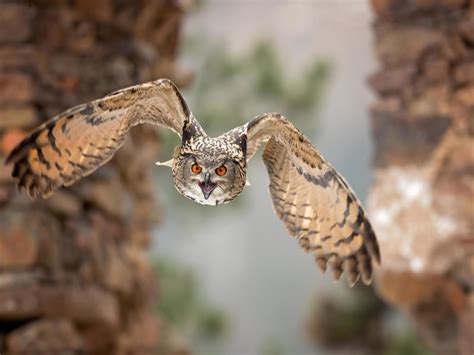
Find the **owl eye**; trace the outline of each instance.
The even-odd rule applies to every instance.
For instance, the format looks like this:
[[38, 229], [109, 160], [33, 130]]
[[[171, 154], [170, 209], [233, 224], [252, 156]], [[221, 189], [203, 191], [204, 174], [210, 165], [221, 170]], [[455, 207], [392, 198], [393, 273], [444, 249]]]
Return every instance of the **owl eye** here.
[[219, 167], [215, 170], [216, 174], [220, 176], [224, 176], [226, 174], [227, 170], [228, 169], [224, 166], [221, 166]]
[[198, 164], [196, 163], [192, 165], [191, 169], [194, 174], [198, 174], [202, 171], [202, 167]]

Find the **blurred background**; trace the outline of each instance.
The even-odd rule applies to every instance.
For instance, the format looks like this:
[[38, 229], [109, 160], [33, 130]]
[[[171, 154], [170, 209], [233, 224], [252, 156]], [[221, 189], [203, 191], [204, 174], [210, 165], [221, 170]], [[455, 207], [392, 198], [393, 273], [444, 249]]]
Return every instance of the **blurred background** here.
[[59, 190], [50, 200], [33, 202], [17, 193], [9, 179], [10, 167], [0, 167], [0, 354], [158, 354], [293, 355], [380, 354], [385, 355], [474, 354], [473, 192], [474, 148], [472, 139], [474, 115], [474, 3], [466, 0], [439, 1], [351, 0], [293, 0], [229, 1], [225, 0], [75, 1], [34, 0], [30, 1], [0, 1], [0, 154], [3, 158], [31, 128], [69, 107], [99, 97], [119, 88], [167, 76], [179, 86], [193, 112], [210, 135], [219, 134], [263, 112], [280, 111], [296, 124], [348, 181], [367, 208], [380, 242], [383, 263], [372, 286], [349, 288], [344, 280], [334, 284], [330, 275], [322, 275], [311, 257], [301, 250], [272, 211], [266, 171], [258, 155], [250, 164], [248, 176], [251, 184], [237, 200], [217, 208], [197, 205], [175, 192], [170, 171], [153, 163], [169, 159], [179, 138], [154, 127], [137, 127], [110, 164], [68, 189]]

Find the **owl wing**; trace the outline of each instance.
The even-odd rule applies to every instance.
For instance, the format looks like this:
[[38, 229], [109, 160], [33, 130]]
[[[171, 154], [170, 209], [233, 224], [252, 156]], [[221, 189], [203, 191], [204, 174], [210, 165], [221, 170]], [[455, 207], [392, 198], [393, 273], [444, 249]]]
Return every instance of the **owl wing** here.
[[173, 83], [166, 79], [151, 82], [123, 89], [112, 93], [100, 99], [74, 107], [56, 116], [39, 127], [12, 150], [5, 163], [13, 163], [12, 177], [17, 181], [19, 189], [25, 188], [33, 199], [39, 194], [44, 198], [49, 197], [55, 189], [61, 186], [69, 186], [82, 177], [91, 173], [111, 159], [114, 154], [123, 144], [128, 130], [133, 126], [143, 123], [149, 123], [166, 127], [181, 136], [184, 125], [188, 120], [194, 120], [185, 101]]
[[260, 143], [266, 141], [263, 157], [270, 179], [269, 187], [275, 212], [285, 224], [290, 234], [298, 239], [299, 244], [305, 251], [313, 253], [320, 269], [324, 272], [328, 263], [332, 267], [334, 279], [339, 279], [345, 269], [351, 287], [361, 277], [364, 284], [370, 284], [372, 276], [372, 262], [381, 263], [378, 245], [374, 232], [358, 199], [343, 178], [320, 154], [305, 136], [285, 118], [278, 113], [260, 115], [246, 125], [248, 156], [250, 160]]

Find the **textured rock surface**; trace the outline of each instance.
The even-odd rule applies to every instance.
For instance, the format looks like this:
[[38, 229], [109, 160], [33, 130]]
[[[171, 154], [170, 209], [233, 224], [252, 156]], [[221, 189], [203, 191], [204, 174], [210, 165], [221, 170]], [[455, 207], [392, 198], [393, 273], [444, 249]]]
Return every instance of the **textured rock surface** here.
[[[159, 341], [168, 341], [160, 336], [159, 320], [153, 315], [152, 304], [156, 296], [154, 276], [145, 256], [151, 226], [156, 221], [151, 170], [159, 148], [157, 131], [153, 127], [138, 128], [133, 131], [127, 143], [110, 164], [67, 190], [61, 190], [47, 201], [32, 201], [18, 194], [9, 178], [10, 168], [0, 165], [0, 354], [55, 354], [76, 353], [99, 354], [137, 354], [154, 353]], [[176, 66], [175, 61], [185, 2], [176, 0], [128, 1], [103, 1], [9, 0], [0, 2], [0, 161], [36, 125], [69, 107], [101, 96], [120, 88], [165, 76], [182, 86], [190, 82], [191, 76]]]
[[436, 354], [474, 354], [474, 224], [474, 80], [473, 76], [474, 50], [471, 28], [474, 15], [474, 2], [458, 0], [432, 1], [417, 1], [372, 0], [375, 16], [375, 47], [381, 68], [368, 81], [380, 97], [372, 108], [373, 131], [376, 143], [375, 168], [375, 181], [370, 193], [369, 208], [381, 247], [382, 265], [377, 277], [377, 287], [383, 297], [409, 314], [414, 320], [422, 337]]

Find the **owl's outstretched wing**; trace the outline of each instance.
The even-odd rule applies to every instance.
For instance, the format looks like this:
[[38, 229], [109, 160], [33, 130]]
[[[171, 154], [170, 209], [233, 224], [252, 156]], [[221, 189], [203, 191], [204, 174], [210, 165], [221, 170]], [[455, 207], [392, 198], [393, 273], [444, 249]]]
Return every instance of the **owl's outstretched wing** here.
[[100, 99], [74, 107], [58, 115], [37, 128], [31, 135], [26, 138], [11, 152], [6, 161], [13, 164], [12, 176], [17, 182], [19, 188], [25, 188], [31, 197], [41, 196], [45, 198], [51, 195], [55, 189], [61, 186], [69, 186], [82, 177], [91, 173], [111, 159], [114, 154], [123, 144], [128, 130], [133, 126], [143, 123], [149, 123], [166, 127], [181, 136], [184, 125], [192, 116], [186, 103], [174, 84], [166, 78], [151, 82], [123, 89], [112, 93]]
[[339, 279], [344, 269], [351, 287], [361, 277], [364, 284], [369, 284], [372, 277], [372, 261], [380, 263], [380, 255], [377, 241], [373, 230], [358, 199], [345, 181], [320, 154], [305, 136], [280, 114], [272, 113], [256, 117], [246, 125], [248, 157], [250, 160], [260, 143], [268, 140], [263, 153], [263, 159], [268, 171], [270, 182], [269, 187], [275, 211], [278, 216], [285, 224], [290, 234], [297, 238], [301, 247], [314, 254], [320, 269], [324, 272], [328, 264], [332, 267], [334, 279]]

